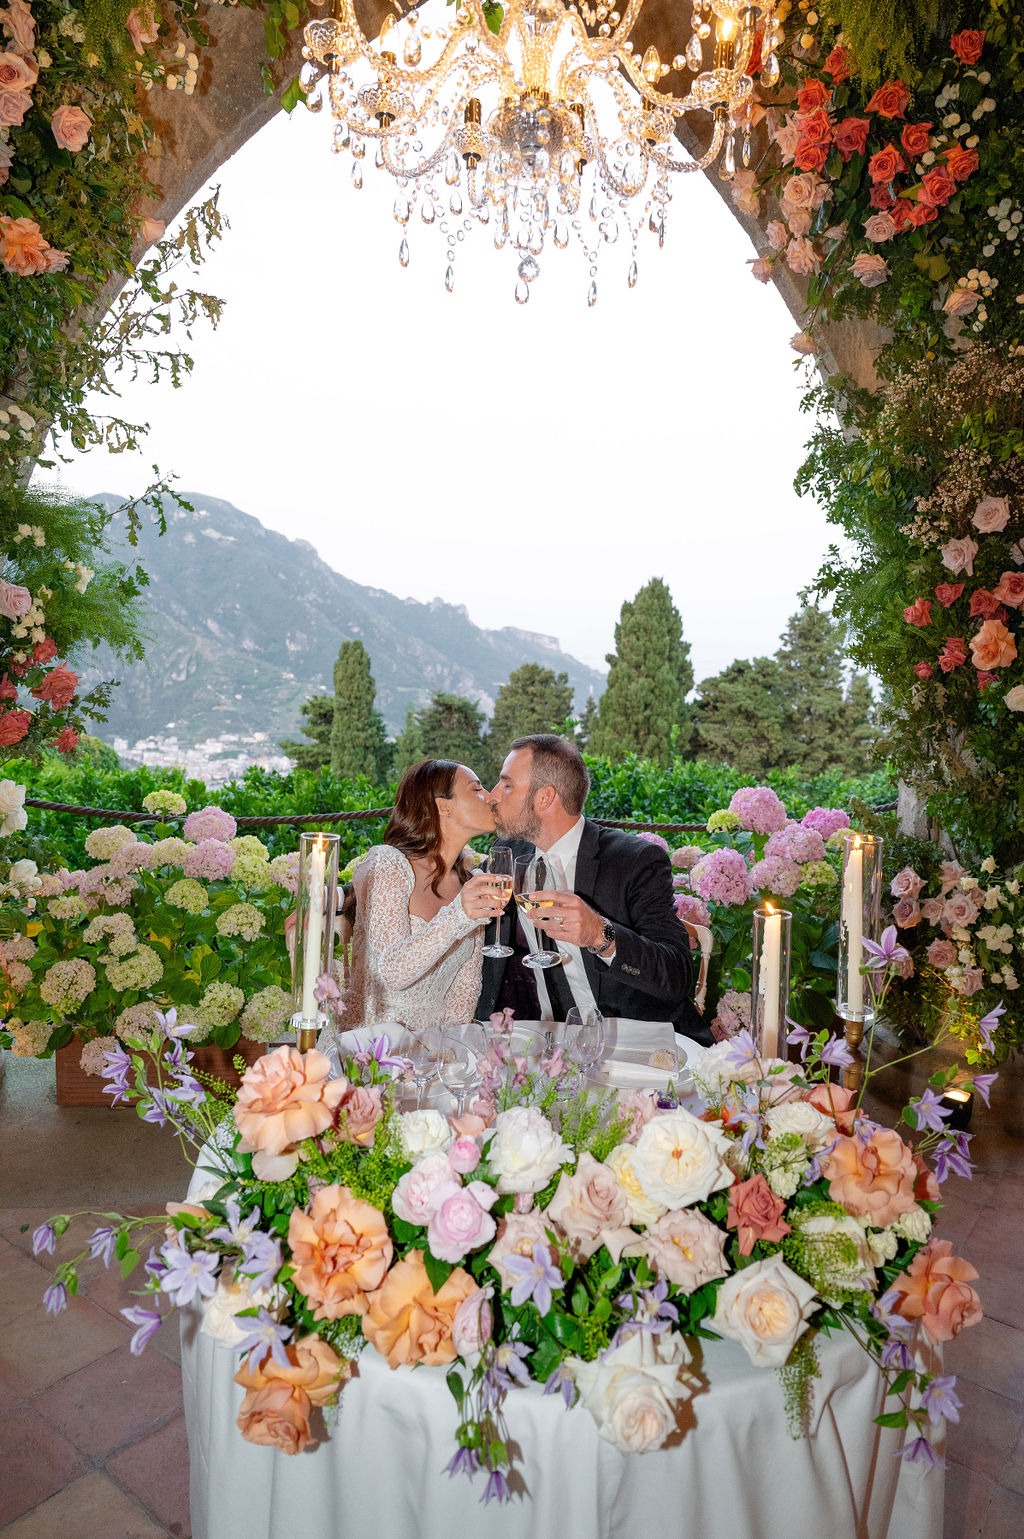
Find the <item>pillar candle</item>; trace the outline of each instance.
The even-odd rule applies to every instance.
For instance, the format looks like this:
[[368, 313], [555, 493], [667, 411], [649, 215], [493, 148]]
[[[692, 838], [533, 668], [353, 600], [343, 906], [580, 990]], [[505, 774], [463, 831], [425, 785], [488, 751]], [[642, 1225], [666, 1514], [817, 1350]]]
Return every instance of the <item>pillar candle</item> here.
[[852, 1017], [860, 1017], [863, 1012], [864, 980], [860, 970], [863, 959], [863, 852], [859, 835], [855, 835], [849, 844], [842, 901], [842, 920], [847, 936], [847, 1006]]
[[305, 1021], [316, 1021], [318, 1014], [315, 990], [320, 971], [323, 938], [326, 852], [326, 843], [318, 839], [312, 847], [307, 880], [308, 888], [307, 924], [305, 937], [302, 998], [302, 1016]]

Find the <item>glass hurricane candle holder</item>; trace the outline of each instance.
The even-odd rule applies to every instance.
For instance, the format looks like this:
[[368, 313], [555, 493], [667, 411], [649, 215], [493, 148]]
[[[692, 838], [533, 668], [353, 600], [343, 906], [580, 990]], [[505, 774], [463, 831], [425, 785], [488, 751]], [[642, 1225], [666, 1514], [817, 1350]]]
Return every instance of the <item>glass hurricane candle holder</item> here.
[[306, 1051], [315, 1046], [319, 1033], [328, 1023], [328, 1016], [317, 996], [318, 979], [332, 972], [340, 835], [324, 833], [305, 833], [300, 836], [298, 896], [293, 961], [293, 1008], [292, 1023], [300, 1050]]
[[882, 880], [882, 838], [850, 831], [843, 838], [838, 970], [837, 975], [836, 1012], [846, 1023], [856, 1023], [867, 1029], [873, 1022], [873, 1012], [867, 980], [861, 970], [865, 960], [863, 945], [865, 939], [878, 941]]
[[753, 911], [753, 960], [751, 990], [751, 1028], [754, 1042], [760, 1058], [784, 1058], [786, 1054], [791, 948], [791, 913], [767, 903]]

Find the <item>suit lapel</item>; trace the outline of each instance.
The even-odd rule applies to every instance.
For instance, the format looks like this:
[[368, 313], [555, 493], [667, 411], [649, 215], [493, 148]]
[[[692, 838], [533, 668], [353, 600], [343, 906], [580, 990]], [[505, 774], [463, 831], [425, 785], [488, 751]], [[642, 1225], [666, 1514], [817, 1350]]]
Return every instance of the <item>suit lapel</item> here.
[[[576, 861], [574, 891], [589, 903], [593, 903], [593, 896], [598, 874], [598, 855], [600, 832], [599, 827], [589, 819], [585, 819]], [[581, 953], [584, 967], [595, 1001], [600, 1005], [600, 987], [602, 976], [608, 969], [585, 949]]]

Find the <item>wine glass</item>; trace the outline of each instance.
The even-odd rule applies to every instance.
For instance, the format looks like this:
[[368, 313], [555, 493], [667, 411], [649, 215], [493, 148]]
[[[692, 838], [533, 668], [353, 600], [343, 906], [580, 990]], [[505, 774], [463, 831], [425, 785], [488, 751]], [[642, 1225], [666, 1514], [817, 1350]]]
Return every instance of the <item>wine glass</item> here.
[[442, 1082], [456, 1099], [456, 1115], [462, 1117], [467, 1091], [480, 1081], [476, 1054], [468, 1041], [456, 1031], [443, 1031], [440, 1057], [438, 1063], [438, 1073]]
[[421, 1107], [425, 1087], [437, 1070], [442, 1051], [443, 1032], [440, 1027], [425, 1027], [415, 1031], [410, 1028], [400, 1047], [401, 1053], [409, 1065], [409, 1074], [416, 1084], [416, 1109]]
[[561, 1038], [570, 1056], [584, 1076], [598, 1064], [603, 1057], [606, 1042], [605, 1019], [598, 1009], [583, 1011], [574, 1006], [568, 1010]]
[[[512, 896], [513, 860], [513, 850], [508, 846], [495, 846], [490, 850], [487, 860], [487, 875], [501, 879], [501, 891], [502, 901], [505, 906]], [[505, 958], [513, 955], [513, 947], [501, 944], [501, 929], [503, 914], [496, 917], [495, 943], [483, 948], [482, 954], [487, 957], [498, 958]]]
[[[557, 888], [557, 880], [544, 856], [527, 856], [516, 858], [513, 876], [513, 893], [517, 905], [525, 917], [530, 918], [539, 911], [553, 906], [553, 899], [544, 899], [543, 893]], [[539, 944], [522, 958], [524, 965], [537, 968], [548, 968], [559, 964], [564, 960], [557, 949], [541, 949], [540, 943], [543, 933], [538, 926], [534, 928]]]

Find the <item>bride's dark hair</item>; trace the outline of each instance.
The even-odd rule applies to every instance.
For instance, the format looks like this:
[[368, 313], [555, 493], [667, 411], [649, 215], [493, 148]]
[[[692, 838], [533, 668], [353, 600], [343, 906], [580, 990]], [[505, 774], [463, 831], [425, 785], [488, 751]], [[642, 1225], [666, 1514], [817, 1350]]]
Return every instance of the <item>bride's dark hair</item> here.
[[[459, 763], [444, 759], [428, 759], [408, 768], [397, 789], [394, 807], [383, 837], [383, 842], [396, 848], [409, 857], [429, 858], [433, 861], [434, 874], [430, 885], [433, 892], [439, 896], [439, 883], [448, 870], [440, 851], [442, 839], [440, 818], [435, 798], [450, 799]], [[461, 884], [468, 879], [470, 872], [464, 856], [461, 852], [453, 867]]]

